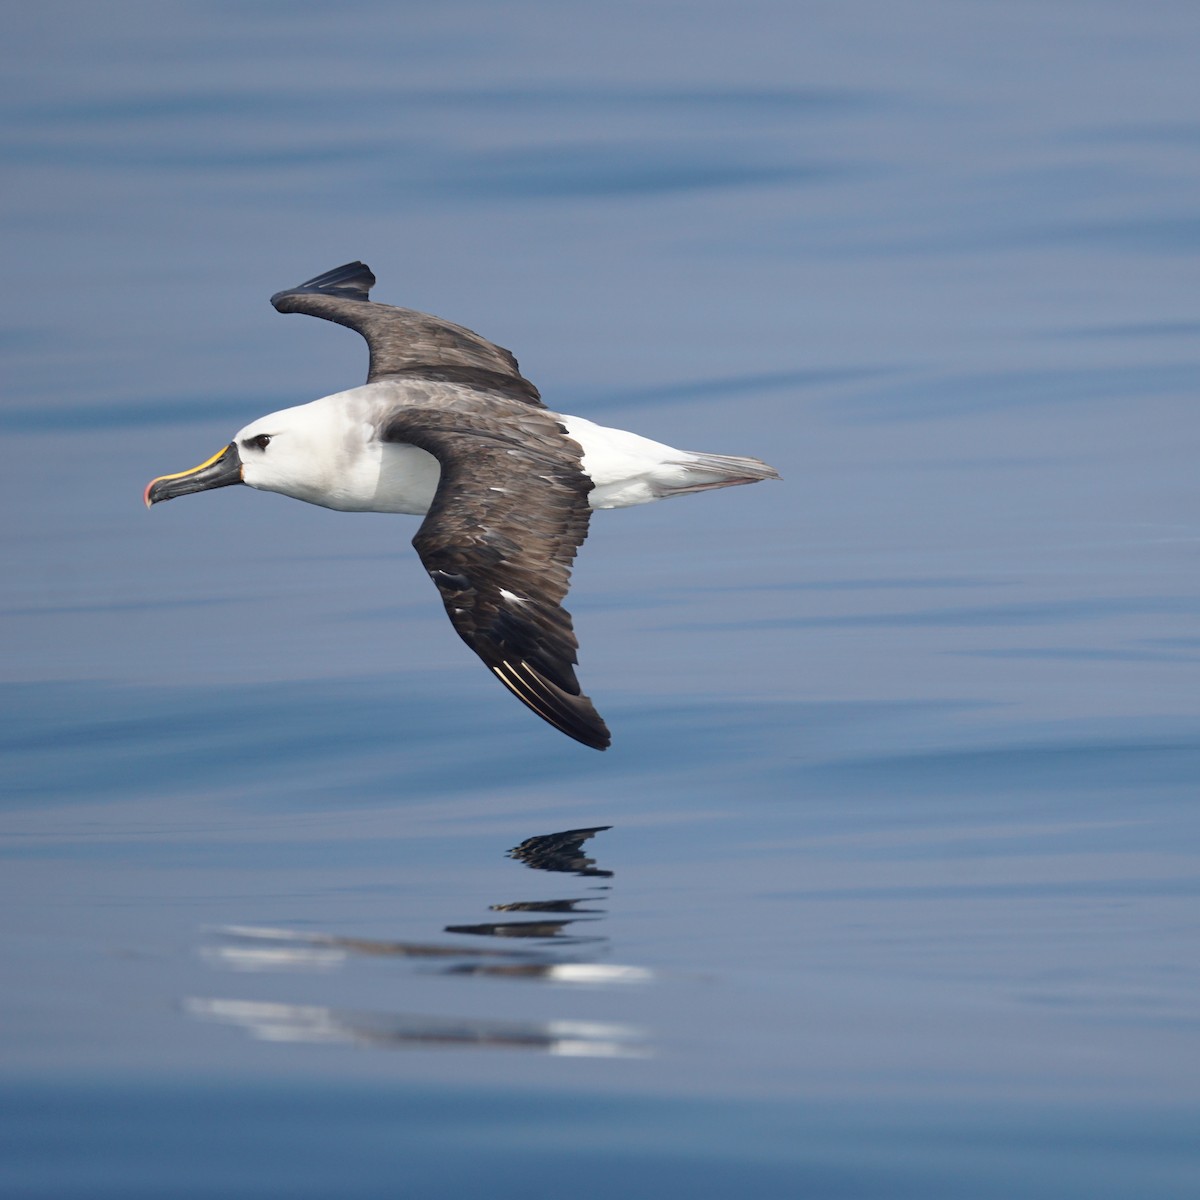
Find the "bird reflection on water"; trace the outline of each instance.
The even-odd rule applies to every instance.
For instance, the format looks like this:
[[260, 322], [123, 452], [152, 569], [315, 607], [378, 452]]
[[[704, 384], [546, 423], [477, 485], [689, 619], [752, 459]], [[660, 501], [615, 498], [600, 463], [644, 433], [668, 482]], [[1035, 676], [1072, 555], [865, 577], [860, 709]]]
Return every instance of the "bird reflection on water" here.
[[[508, 856], [536, 870], [568, 873], [584, 877], [611, 878], [613, 872], [595, 868], [595, 860], [584, 855], [581, 848], [586, 840], [612, 827], [602, 826], [531, 837], [508, 852]], [[606, 941], [603, 937], [565, 936], [563, 930], [577, 921], [573, 917], [557, 921], [513, 921], [447, 926], [445, 932], [489, 937], [569, 940], [574, 943]], [[593, 902], [590, 897], [572, 899], [523, 901], [491, 905], [491, 911], [502, 912], [601, 914], [601, 909], [579, 909], [579, 905]], [[478, 968], [459, 968], [472, 973], [502, 973], [489, 965]], [[521, 973], [529, 974], [525, 963]]]
[[[436, 943], [395, 942], [314, 932], [232, 925], [216, 931], [212, 943], [202, 948], [203, 957], [214, 967], [235, 971], [337, 970], [356, 957], [446, 961], [440, 974], [544, 981], [559, 984], [609, 985], [649, 981], [654, 975], [644, 968], [563, 957], [563, 948], [607, 944], [607, 937], [565, 933], [579, 918], [575, 915], [559, 920], [500, 921], [444, 927], [444, 932], [479, 937], [525, 940], [542, 944], [519, 949]], [[319, 1005], [193, 997], [184, 1001], [184, 1011], [197, 1019], [235, 1025], [261, 1040], [288, 1042], [339, 1042], [385, 1048], [448, 1046], [483, 1046], [523, 1049], [568, 1056], [642, 1057], [649, 1053], [640, 1030], [623, 1025], [565, 1020], [531, 1022], [345, 1010]], [[596, 878], [612, 878], [581, 851], [583, 843], [609, 826], [566, 831], [530, 838], [507, 853], [532, 869]], [[593, 897], [507, 902], [489, 906], [492, 912], [583, 914], [589, 923], [598, 922], [604, 911]], [[608, 891], [604, 883], [593, 890]]]

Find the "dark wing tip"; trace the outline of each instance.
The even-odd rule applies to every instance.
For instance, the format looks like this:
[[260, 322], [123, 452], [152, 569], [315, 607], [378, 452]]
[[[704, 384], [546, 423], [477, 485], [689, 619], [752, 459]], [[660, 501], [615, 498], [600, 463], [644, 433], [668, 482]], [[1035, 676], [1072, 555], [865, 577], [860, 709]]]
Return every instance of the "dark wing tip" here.
[[491, 666], [493, 673], [518, 699], [549, 724], [568, 736], [596, 750], [606, 750], [611, 744], [611, 734], [587, 695], [565, 692], [525, 661], [507, 659]]
[[286, 303], [288, 297], [299, 294], [320, 294], [354, 300], [368, 301], [370, 289], [375, 285], [376, 279], [370, 269], [362, 261], [354, 261], [325, 272], [296, 286], [279, 292], [271, 297], [272, 306], [282, 312], [290, 311]]

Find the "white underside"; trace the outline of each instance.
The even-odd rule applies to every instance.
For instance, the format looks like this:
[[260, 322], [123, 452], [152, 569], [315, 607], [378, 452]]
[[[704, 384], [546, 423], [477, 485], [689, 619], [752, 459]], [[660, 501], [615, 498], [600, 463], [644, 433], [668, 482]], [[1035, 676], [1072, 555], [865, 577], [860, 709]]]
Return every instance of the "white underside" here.
[[638, 505], [661, 499], [671, 491], [687, 485], [690, 470], [686, 463], [689, 453], [624, 430], [601, 426], [582, 418], [564, 415], [561, 419], [571, 438], [583, 448], [582, 468], [595, 485], [588, 498], [592, 509], [607, 509]]

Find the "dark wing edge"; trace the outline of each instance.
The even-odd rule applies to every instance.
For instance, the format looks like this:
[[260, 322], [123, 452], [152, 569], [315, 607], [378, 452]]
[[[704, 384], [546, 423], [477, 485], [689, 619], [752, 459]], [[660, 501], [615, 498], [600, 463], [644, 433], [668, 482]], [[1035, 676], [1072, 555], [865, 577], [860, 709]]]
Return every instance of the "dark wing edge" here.
[[369, 301], [369, 292], [376, 282], [376, 278], [367, 265], [360, 261], [354, 261], [325, 272], [294, 287], [277, 293], [271, 297], [271, 304], [280, 312], [304, 311], [296, 308], [286, 307], [287, 298], [301, 293], [334, 296], [360, 301]]
[[368, 343], [370, 362], [367, 383], [402, 377], [424, 378], [472, 386], [541, 407], [540, 392], [520, 372], [516, 358], [509, 351], [456, 324], [425, 313], [372, 302], [368, 296], [377, 279], [366, 265], [358, 260], [333, 269], [270, 297], [272, 306], [281, 313], [303, 313], [346, 326], [358, 332]]
[[575, 678], [578, 644], [569, 612], [563, 606], [575, 553], [587, 536], [591, 482], [580, 467], [581, 451], [548, 414], [499, 402], [483, 413], [413, 407], [393, 415], [382, 432], [385, 441], [415, 444], [437, 457], [443, 470], [433, 504], [412, 542], [440, 594], [454, 629], [503, 685], [534, 713], [569, 737], [600, 751], [611, 745], [610, 731]]

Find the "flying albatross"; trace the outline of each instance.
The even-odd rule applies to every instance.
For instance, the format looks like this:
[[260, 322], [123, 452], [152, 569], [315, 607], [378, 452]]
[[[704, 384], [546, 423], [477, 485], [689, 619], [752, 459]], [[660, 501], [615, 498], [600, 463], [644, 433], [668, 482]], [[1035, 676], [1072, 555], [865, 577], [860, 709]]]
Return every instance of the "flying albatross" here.
[[577, 640], [564, 603], [574, 556], [587, 535], [591, 510], [630, 506], [684, 494], [779, 477], [774, 469], [757, 459], [682, 451], [634, 434], [548, 410], [510, 352], [449, 321], [368, 299], [376, 278], [365, 264], [354, 261], [271, 297], [280, 313], [304, 313], [355, 329], [369, 344], [370, 366], [366, 384], [262, 417], [246, 426], [217, 454], [191, 470], [158, 477], [144, 489], [146, 506], [179, 496], [240, 483], [338, 510], [401, 513], [425, 516], [413, 542], [457, 632], [507, 689], [540, 717], [571, 738], [601, 751], [610, 745], [610, 732], [575, 677]]

